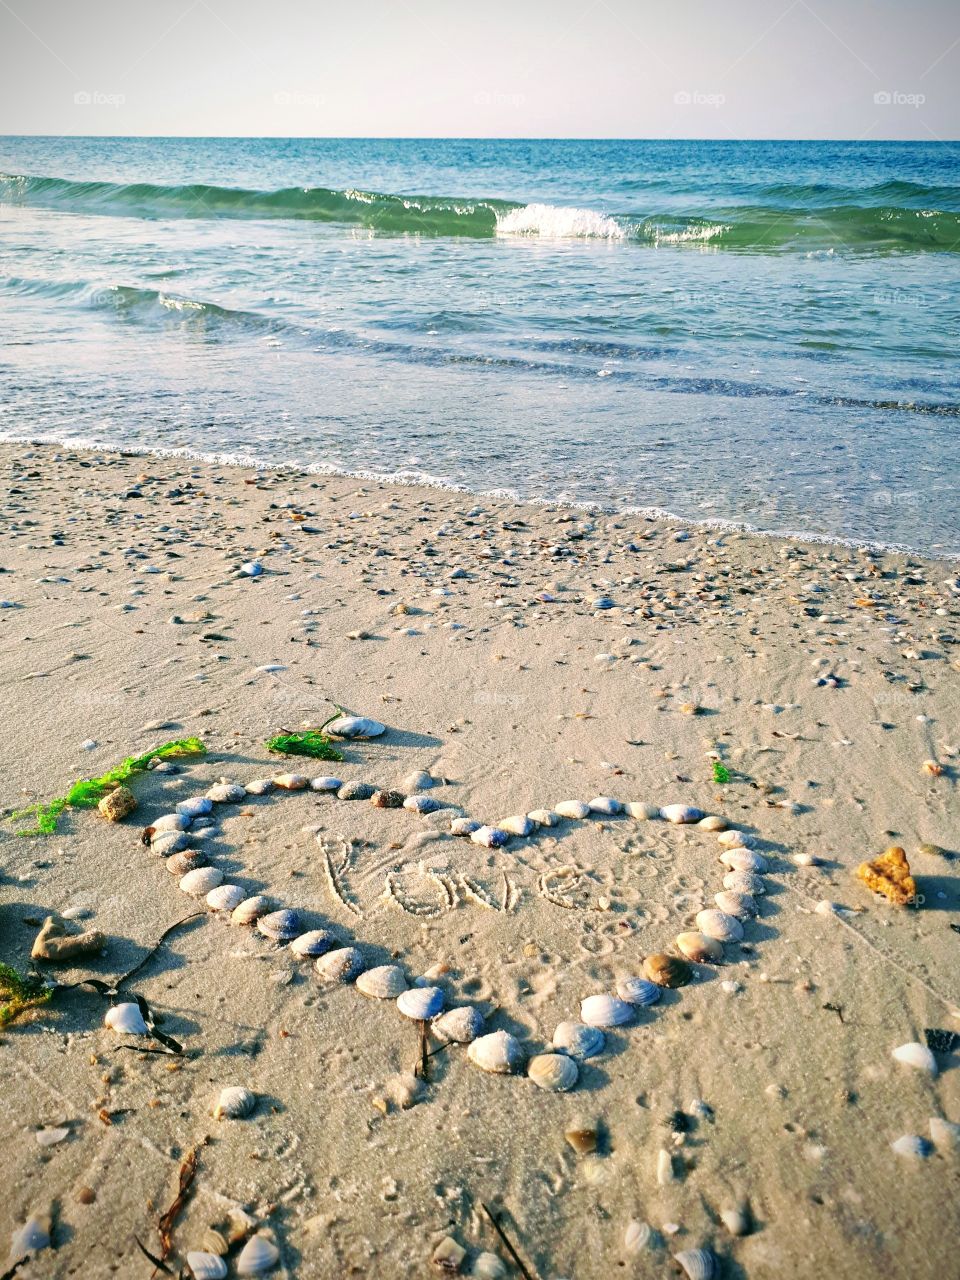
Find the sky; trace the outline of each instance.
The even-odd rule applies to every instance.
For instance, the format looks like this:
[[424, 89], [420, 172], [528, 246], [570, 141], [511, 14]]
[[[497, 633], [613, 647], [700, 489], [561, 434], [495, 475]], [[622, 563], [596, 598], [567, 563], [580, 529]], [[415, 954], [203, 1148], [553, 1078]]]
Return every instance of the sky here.
[[552, 0], [359, 0], [148, 0], [0, 0], [0, 133], [71, 135], [790, 138], [954, 140], [960, 138], [960, 6], [956, 0]]

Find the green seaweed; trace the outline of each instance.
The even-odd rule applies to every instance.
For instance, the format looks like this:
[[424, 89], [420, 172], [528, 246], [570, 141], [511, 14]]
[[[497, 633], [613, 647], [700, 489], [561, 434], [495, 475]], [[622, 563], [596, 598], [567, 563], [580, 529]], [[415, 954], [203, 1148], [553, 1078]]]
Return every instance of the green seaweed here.
[[24, 1013], [47, 1003], [52, 995], [52, 988], [48, 987], [41, 976], [34, 974], [22, 975], [11, 966], [0, 962], [0, 1028], [6, 1027]]
[[37, 826], [16, 832], [20, 836], [48, 835], [55, 832], [60, 817], [66, 808], [94, 808], [103, 797], [116, 787], [146, 770], [152, 760], [206, 753], [206, 747], [198, 737], [192, 737], [166, 743], [138, 756], [127, 758], [112, 769], [95, 779], [83, 779], [75, 782], [65, 796], [57, 798], [46, 804], [39, 803], [14, 812], [10, 818], [17, 820], [29, 816], [35, 817]]
[[311, 758], [332, 761], [343, 761], [343, 756], [333, 745], [332, 740], [319, 730], [306, 731], [278, 734], [266, 741], [265, 745], [269, 751], [280, 754], [305, 756]]
[[730, 782], [730, 774], [728, 769], [719, 761], [714, 761], [712, 768], [713, 781], [718, 784], [724, 784]]

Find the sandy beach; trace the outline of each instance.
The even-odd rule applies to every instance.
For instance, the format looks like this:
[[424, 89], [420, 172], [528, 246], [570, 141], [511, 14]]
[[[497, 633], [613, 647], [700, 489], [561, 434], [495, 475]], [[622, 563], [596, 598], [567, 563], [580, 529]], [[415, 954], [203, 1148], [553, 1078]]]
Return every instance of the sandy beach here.
[[[190, 1251], [226, 1248], [229, 1275], [255, 1231], [279, 1253], [270, 1275], [308, 1278], [467, 1274], [565, 1280], [682, 1275], [674, 1255], [705, 1248], [722, 1277], [930, 1278], [953, 1274], [960, 1217], [960, 892], [957, 878], [960, 754], [960, 585], [957, 564], [333, 476], [251, 471], [206, 462], [4, 444], [0, 569], [3, 711], [0, 846], [0, 961], [26, 971], [41, 921], [53, 912], [107, 937], [102, 956], [42, 969], [59, 984], [131, 971], [168, 927], [194, 912], [123, 989], [141, 996], [183, 1053], [105, 1027], [109, 999], [90, 987], [63, 992], [0, 1032], [0, 1123], [6, 1158], [0, 1218], [0, 1272], [14, 1232], [32, 1215], [51, 1214], [50, 1243], [18, 1267], [17, 1277], [148, 1277], [161, 1248], [158, 1221], [175, 1200], [181, 1165], [196, 1152], [195, 1178], [173, 1222], [167, 1265], [177, 1275]], [[447, 1007], [479, 1008], [486, 1033], [510, 1032], [527, 1058], [548, 1052], [558, 1024], [579, 1018], [580, 1002], [643, 975], [643, 958], [668, 952], [725, 887], [723, 831], [616, 812], [552, 819], [494, 849], [450, 833], [452, 817], [490, 825], [574, 800], [694, 807], [736, 829], [766, 865], [742, 939], [723, 943], [721, 964], [692, 963], [691, 981], [604, 1031], [603, 1052], [580, 1062], [568, 1093], [538, 1088], [523, 1066], [504, 1076], [477, 1069], [464, 1045], [428, 1038], [425, 1080], [418, 1023], [348, 982], [324, 981], [311, 963], [185, 893], [140, 831], [223, 779], [243, 785], [288, 772], [426, 794], [444, 806], [423, 814], [308, 789], [222, 802], [187, 838], [227, 880], [359, 948], [366, 967], [393, 964], [439, 988]], [[200, 736], [208, 751], [135, 778], [136, 811], [114, 824], [93, 810], [65, 812], [54, 835], [19, 838], [8, 814], [171, 739]], [[322, 725], [337, 709], [384, 723], [382, 736], [342, 742], [343, 764], [269, 754], [270, 735]], [[905, 849], [918, 894], [900, 907], [868, 891], [855, 871], [893, 845]], [[213, 1118], [220, 1090], [235, 1085], [256, 1095], [249, 1115]], [[934, 1049], [935, 1072], [892, 1057], [911, 1042]]]

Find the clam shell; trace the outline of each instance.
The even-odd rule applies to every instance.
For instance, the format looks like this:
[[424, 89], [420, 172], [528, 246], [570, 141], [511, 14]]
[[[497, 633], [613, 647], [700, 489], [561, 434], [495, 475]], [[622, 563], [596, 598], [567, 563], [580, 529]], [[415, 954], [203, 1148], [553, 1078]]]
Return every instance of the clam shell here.
[[577, 1084], [579, 1070], [575, 1061], [570, 1055], [555, 1053], [538, 1054], [529, 1061], [527, 1071], [529, 1077], [538, 1088], [552, 1092], [567, 1092]]
[[754, 896], [764, 895], [766, 891], [765, 883], [762, 877], [753, 871], [735, 869], [727, 872], [723, 878], [723, 885], [725, 889]]
[[455, 1007], [439, 1015], [431, 1024], [431, 1030], [435, 1037], [445, 1043], [469, 1044], [481, 1034], [484, 1024], [483, 1014], [474, 1006], [466, 1005]]
[[378, 999], [395, 999], [407, 989], [407, 983], [403, 971], [399, 966], [387, 964], [374, 967], [360, 974], [356, 981], [356, 987], [364, 995]]
[[158, 855], [165, 858], [178, 853], [189, 846], [189, 838], [184, 831], [163, 830], [150, 837], [150, 849]]
[[428, 771], [421, 770], [410, 773], [400, 784], [402, 790], [408, 794], [412, 794], [427, 790], [435, 785], [435, 781]]
[[471, 836], [475, 831], [479, 830], [482, 824], [472, 819], [464, 817], [452, 818], [450, 826], [451, 834], [455, 836]]
[[215, 1254], [203, 1251], [189, 1251], [186, 1256], [187, 1263], [194, 1280], [224, 1280], [228, 1273], [226, 1264], [222, 1258]]
[[232, 1119], [243, 1118], [251, 1114], [256, 1107], [258, 1099], [256, 1094], [240, 1086], [229, 1086], [221, 1089], [211, 1113], [215, 1119], [232, 1118]]
[[737, 918], [719, 910], [713, 909], [708, 909], [698, 912], [695, 918], [697, 929], [709, 937], [714, 938], [721, 942], [738, 941], [744, 937], [743, 926]]
[[254, 895], [243, 900], [233, 911], [231, 915], [231, 923], [237, 925], [254, 925], [259, 917], [268, 913], [273, 907], [272, 901], [264, 895]]
[[508, 1275], [506, 1266], [497, 1254], [485, 1251], [476, 1256], [470, 1274], [478, 1280], [503, 1280]]
[[596, 1151], [599, 1136], [595, 1126], [590, 1123], [566, 1129], [564, 1133], [564, 1137], [569, 1146], [579, 1155], [589, 1155]]
[[437, 987], [427, 986], [425, 987], [412, 987], [402, 992], [396, 1000], [399, 1011], [406, 1017], [419, 1021], [425, 1021], [434, 1017], [441, 1012], [444, 1002], [443, 992]]
[[716, 905], [722, 912], [740, 919], [746, 919], [756, 916], [758, 912], [757, 904], [751, 895], [730, 890], [726, 890], [715, 895], [714, 900]]
[[686, 824], [699, 822], [705, 816], [701, 810], [693, 807], [681, 804], [673, 804], [660, 808], [660, 815], [663, 819], [673, 824]]
[[274, 790], [274, 784], [272, 779], [255, 779], [245, 785], [244, 789], [248, 795], [264, 795]]
[[271, 1270], [279, 1260], [279, 1251], [274, 1243], [265, 1236], [258, 1234], [251, 1237], [245, 1244], [236, 1261], [236, 1271], [238, 1276], [256, 1276]]
[[925, 1158], [932, 1154], [934, 1148], [932, 1143], [917, 1135], [904, 1135], [891, 1143], [891, 1148], [896, 1155], [917, 1159]]
[[628, 1253], [638, 1253], [646, 1249], [653, 1238], [653, 1230], [648, 1223], [634, 1219], [628, 1223], [624, 1236], [624, 1246]]
[[403, 792], [391, 790], [376, 790], [370, 798], [371, 803], [374, 807], [394, 809], [404, 807], [405, 796]]
[[354, 739], [368, 739], [379, 736], [385, 732], [385, 726], [378, 721], [365, 717], [342, 716], [326, 725], [326, 731], [341, 738]]
[[675, 942], [678, 949], [687, 959], [697, 963], [720, 963], [723, 958], [723, 951], [722, 944], [716, 939], [699, 932], [684, 932], [677, 936]]
[[764, 857], [746, 848], [739, 847], [726, 850], [720, 855], [720, 860], [724, 865], [733, 870], [760, 873], [768, 870], [768, 862]]
[[348, 946], [330, 950], [316, 961], [315, 968], [319, 976], [327, 981], [348, 983], [354, 980], [364, 968], [364, 962], [362, 954], [357, 948]]
[[729, 824], [725, 818], [719, 815], [708, 815], [697, 824], [699, 828], [711, 832], [721, 832], [726, 830]]
[[590, 812], [590, 806], [584, 802], [577, 800], [566, 800], [560, 802], [554, 806], [555, 812], [564, 818], [581, 820], [587, 818]]
[[600, 1055], [605, 1048], [605, 1036], [601, 1030], [573, 1020], [560, 1022], [554, 1032], [552, 1042], [554, 1048], [561, 1050], [570, 1056], [581, 1061]]
[[752, 848], [756, 842], [756, 838], [751, 834], [735, 829], [729, 829], [718, 835], [718, 843], [725, 848], [731, 849], [736, 848]]
[[503, 847], [509, 841], [509, 833], [496, 827], [483, 825], [479, 827], [470, 834], [471, 841], [484, 847], [493, 848]]
[[713, 1280], [720, 1275], [719, 1259], [710, 1249], [701, 1248], [682, 1251], [673, 1256], [675, 1260], [689, 1280]]
[[891, 1056], [899, 1063], [927, 1073], [932, 1077], [936, 1077], [939, 1070], [937, 1061], [933, 1053], [928, 1047], [917, 1042], [909, 1042], [894, 1049]]
[[312, 930], [296, 936], [289, 944], [289, 950], [299, 959], [305, 959], [318, 957], [329, 951], [337, 944], [337, 940], [323, 930]]
[[483, 1035], [472, 1041], [468, 1048], [468, 1057], [472, 1063], [487, 1072], [501, 1074], [513, 1073], [521, 1068], [526, 1056], [520, 1043], [510, 1034], [502, 1030]]
[[309, 779], [303, 775], [292, 773], [284, 773], [284, 774], [273, 776], [272, 781], [274, 786], [284, 790], [294, 791], [306, 789], [309, 784]]
[[175, 805], [176, 812], [191, 819], [208, 814], [213, 810], [213, 801], [206, 796], [191, 797]]
[[347, 782], [339, 788], [336, 794], [338, 798], [345, 801], [370, 799], [376, 789], [372, 785], [358, 780]]
[[105, 1026], [122, 1035], [150, 1035], [149, 1029], [145, 1022], [138, 1004], [134, 1002], [124, 1002], [110, 1007], [105, 1017]]
[[178, 888], [184, 893], [197, 897], [205, 897], [209, 892], [223, 884], [223, 873], [214, 867], [206, 866], [188, 871], [178, 882]]
[[216, 911], [232, 911], [243, 902], [246, 896], [246, 891], [239, 886], [231, 884], [221, 884], [210, 891], [206, 896], [206, 905]]
[[534, 828], [534, 822], [527, 815], [514, 815], [497, 823], [498, 828], [508, 833], [522, 837], [529, 836]]
[[186, 849], [181, 852], [174, 854], [168, 858], [165, 864], [165, 869], [171, 874], [180, 878], [190, 871], [205, 866], [208, 860], [206, 853], [201, 849]]
[[659, 986], [673, 988], [683, 986], [691, 981], [693, 974], [688, 963], [678, 957], [663, 953], [655, 953], [646, 957], [643, 962], [643, 972], [648, 979]]
[[175, 812], [162, 815], [153, 821], [147, 829], [152, 835], [172, 831], [176, 832], [186, 830], [191, 820], [187, 815]]
[[206, 796], [215, 803], [238, 803], [244, 800], [247, 794], [245, 787], [235, 783], [224, 782], [216, 784], [207, 791]]
[[551, 827], [556, 826], [558, 822], [558, 816], [553, 810], [547, 809], [537, 809], [530, 812], [527, 816], [536, 826]]
[[[49, 1247], [51, 1243], [49, 1214], [32, 1214], [12, 1235], [9, 1259], [14, 1271], [18, 1269], [15, 1265], [28, 1256]], [[10, 1275], [10, 1271], [4, 1273]]]
[[324, 793], [329, 792], [336, 792], [344, 785], [342, 780], [331, 776], [320, 776], [313, 778], [310, 782], [310, 788], [315, 791]]
[[445, 807], [442, 801], [432, 796], [424, 795], [409, 795], [401, 802], [404, 809], [421, 814], [428, 814]]
[[624, 811], [628, 816], [637, 820], [654, 820], [660, 818], [660, 807], [646, 802], [629, 802], [624, 805]]
[[638, 977], [630, 977], [617, 981], [616, 992], [620, 999], [635, 1006], [645, 1007], [657, 1002], [661, 995], [661, 987], [646, 979]]
[[302, 920], [299, 913], [291, 909], [281, 909], [261, 916], [257, 919], [257, 929], [264, 936], [273, 941], [284, 943], [290, 942], [302, 932]]
[[622, 1025], [632, 1020], [634, 1013], [634, 1007], [617, 996], [602, 993], [585, 997], [580, 1004], [580, 1019], [586, 1026], [605, 1028]]
[[589, 812], [601, 815], [612, 816], [616, 815], [622, 812], [623, 806], [621, 802], [613, 797], [605, 796], [596, 796], [588, 804]]

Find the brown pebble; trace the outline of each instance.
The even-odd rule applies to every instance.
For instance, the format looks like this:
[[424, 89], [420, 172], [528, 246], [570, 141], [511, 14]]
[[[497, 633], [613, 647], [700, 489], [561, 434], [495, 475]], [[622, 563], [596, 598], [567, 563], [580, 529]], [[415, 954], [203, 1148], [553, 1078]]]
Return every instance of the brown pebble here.
[[87, 1186], [82, 1186], [77, 1192], [76, 1198], [79, 1203], [86, 1205], [94, 1203], [96, 1199], [96, 1194], [94, 1190]]
[[655, 953], [645, 958], [643, 965], [644, 975], [651, 981], [660, 986], [675, 988], [685, 985], [691, 981], [693, 974], [691, 967], [687, 962], [677, 957], [664, 953]]

